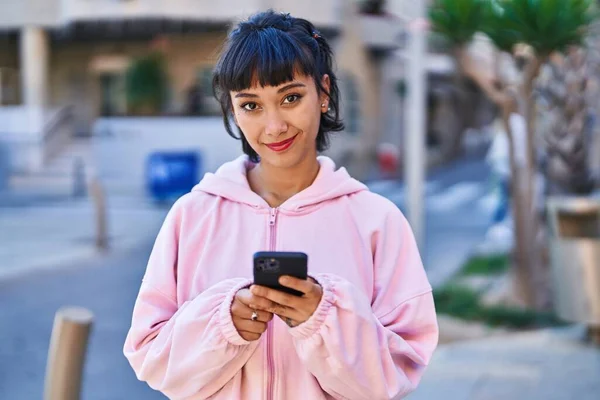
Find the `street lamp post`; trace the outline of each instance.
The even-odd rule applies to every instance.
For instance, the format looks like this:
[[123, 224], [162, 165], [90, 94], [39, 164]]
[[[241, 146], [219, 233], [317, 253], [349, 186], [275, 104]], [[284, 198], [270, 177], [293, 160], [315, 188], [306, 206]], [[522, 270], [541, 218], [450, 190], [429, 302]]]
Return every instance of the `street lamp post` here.
[[425, 131], [426, 127], [425, 108], [426, 78], [424, 69], [426, 48], [426, 37], [425, 0], [416, 0], [411, 3], [411, 14], [412, 19], [408, 27], [408, 64], [406, 125], [408, 129], [405, 134], [404, 158], [405, 162], [405, 179], [407, 190], [407, 218], [413, 230], [419, 248], [423, 251], [425, 235], [424, 190], [425, 168]]

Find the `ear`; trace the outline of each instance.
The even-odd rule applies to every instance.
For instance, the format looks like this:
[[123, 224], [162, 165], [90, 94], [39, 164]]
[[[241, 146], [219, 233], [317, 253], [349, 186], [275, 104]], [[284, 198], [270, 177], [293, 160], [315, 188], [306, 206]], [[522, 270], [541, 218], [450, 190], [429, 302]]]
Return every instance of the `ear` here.
[[[330, 91], [330, 87], [331, 83], [330, 82], [330, 78], [328, 74], [324, 74], [321, 80], [321, 85], [325, 90], [328, 94]], [[325, 93], [322, 93], [323, 98], [321, 99], [323, 100], [327, 100], [328, 98]]]
[[330, 78], [328, 74], [324, 74], [321, 80], [321, 85], [324, 90], [325, 91], [320, 94], [320, 103], [322, 106], [323, 112], [327, 111], [329, 107], [329, 102], [330, 100], [326, 93], [330, 93], [330, 86], [331, 88]]

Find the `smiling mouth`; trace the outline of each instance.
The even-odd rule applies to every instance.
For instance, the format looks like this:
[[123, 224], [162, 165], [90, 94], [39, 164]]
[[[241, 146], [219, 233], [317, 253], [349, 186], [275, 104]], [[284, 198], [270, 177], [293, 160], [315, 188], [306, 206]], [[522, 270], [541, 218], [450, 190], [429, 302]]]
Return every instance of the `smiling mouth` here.
[[266, 144], [266, 146], [272, 150], [277, 152], [281, 152], [288, 149], [293, 143], [295, 139], [297, 136], [297, 134], [292, 137], [292, 138], [276, 143], [270, 144]]

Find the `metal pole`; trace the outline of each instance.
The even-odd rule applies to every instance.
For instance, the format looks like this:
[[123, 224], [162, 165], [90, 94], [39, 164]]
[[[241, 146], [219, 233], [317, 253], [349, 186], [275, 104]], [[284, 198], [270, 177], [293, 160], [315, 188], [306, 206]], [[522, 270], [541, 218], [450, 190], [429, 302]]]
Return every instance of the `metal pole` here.
[[408, 109], [406, 115], [408, 128], [405, 135], [405, 180], [407, 188], [407, 218], [413, 230], [419, 248], [422, 252], [425, 238], [424, 191], [425, 167], [425, 134], [426, 124], [425, 109], [426, 77], [424, 69], [426, 48], [426, 37], [425, 7], [424, 0], [415, 0], [411, 5], [412, 22], [409, 26], [407, 97], [407, 103]]
[[93, 178], [90, 183], [90, 192], [93, 200], [95, 212], [95, 218], [96, 222], [95, 227], [96, 228], [95, 241], [97, 249], [103, 251], [108, 249], [108, 239], [106, 195], [103, 187], [98, 178]]
[[93, 320], [93, 315], [88, 309], [77, 307], [68, 307], [58, 310], [55, 317], [49, 350], [45, 382], [44, 400], [79, 400], [81, 392], [81, 384], [88, 340]]
[[0, 106], [3, 105], [3, 97], [2, 99], [3, 91], [3, 68], [0, 68]]

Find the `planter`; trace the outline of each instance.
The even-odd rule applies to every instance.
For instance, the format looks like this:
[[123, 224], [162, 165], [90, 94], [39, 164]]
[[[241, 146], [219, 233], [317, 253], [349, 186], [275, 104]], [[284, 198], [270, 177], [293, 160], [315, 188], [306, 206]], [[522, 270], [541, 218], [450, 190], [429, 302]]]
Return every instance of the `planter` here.
[[557, 314], [566, 321], [585, 324], [594, 327], [600, 327], [600, 200], [591, 198], [550, 198], [548, 202], [548, 219], [550, 239], [550, 257], [555, 309]]

